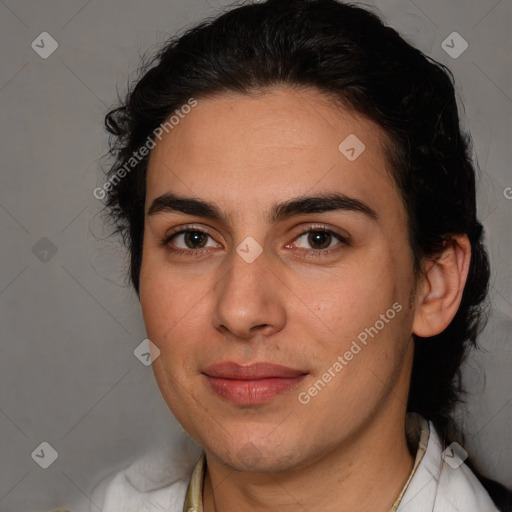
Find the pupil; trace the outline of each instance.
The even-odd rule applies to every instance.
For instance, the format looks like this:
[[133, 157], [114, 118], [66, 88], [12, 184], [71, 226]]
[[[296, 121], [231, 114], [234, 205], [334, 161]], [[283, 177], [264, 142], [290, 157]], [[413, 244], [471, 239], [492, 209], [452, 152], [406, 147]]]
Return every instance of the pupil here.
[[320, 232], [316, 231], [318, 232], [311, 232], [309, 235], [309, 240], [310, 245], [315, 246], [315, 245], [320, 247], [317, 248], [324, 248], [329, 246], [331, 241], [330, 239], [331, 235], [328, 233]]
[[204, 233], [200, 232], [187, 232], [185, 236], [185, 241], [187, 245], [190, 248], [194, 248], [203, 247], [206, 243], [206, 237]]

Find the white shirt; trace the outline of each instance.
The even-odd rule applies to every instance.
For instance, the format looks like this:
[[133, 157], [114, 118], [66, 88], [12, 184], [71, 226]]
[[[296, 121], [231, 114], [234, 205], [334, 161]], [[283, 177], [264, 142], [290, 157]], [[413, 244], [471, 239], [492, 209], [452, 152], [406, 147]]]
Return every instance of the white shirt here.
[[[202, 448], [193, 442], [190, 437], [184, 436], [183, 441], [171, 453], [167, 450], [153, 451], [140, 458], [124, 469], [105, 479], [94, 489], [90, 511], [97, 512], [97, 507], [104, 512], [154, 512], [159, 511], [182, 512], [186, 493], [193, 470], [202, 452]], [[425, 452], [407, 484], [406, 488], [397, 510], [399, 512], [499, 512], [486, 491], [468, 467], [454, 458], [443, 457], [443, 448], [439, 436], [431, 422], [423, 422], [429, 429], [428, 441]]]

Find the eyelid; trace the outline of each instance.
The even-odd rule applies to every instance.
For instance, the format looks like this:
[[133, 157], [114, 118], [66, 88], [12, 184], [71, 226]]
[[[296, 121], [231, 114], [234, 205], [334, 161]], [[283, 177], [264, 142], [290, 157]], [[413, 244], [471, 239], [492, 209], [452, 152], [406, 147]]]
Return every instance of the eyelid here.
[[339, 229], [341, 228], [331, 227], [330, 225], [319, 223], [315, 223], [307, 224], [305, 228], [303, 222], [298, 229], [297, 235], [294, 235], [293, 240], [297, 239], [298, 237], [306, 234], [312, 231], [321, 231], [333, 234], [340, 239], [348, 243], [350, 242], [351, 238], [349, 234], [344, 230]]
[[[174, 236], [185, 233], [190, 232], [199, 232], [203, 233], [211, 238], [215, 240], [211, 233], [206, 229], [202, 227], [198, 227], [197, 225], [189, 224], [185, 224], [173, 229], [165, 234], [161, 242], [162, 246], [166, 246]], [[194, 251], [191, 248], [190, 251]]]

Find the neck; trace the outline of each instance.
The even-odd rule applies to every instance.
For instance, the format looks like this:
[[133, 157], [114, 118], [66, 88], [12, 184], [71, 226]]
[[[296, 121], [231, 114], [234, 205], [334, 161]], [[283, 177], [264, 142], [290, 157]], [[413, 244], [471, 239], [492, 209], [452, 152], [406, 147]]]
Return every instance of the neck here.
[[407, 480], [413, 466], [413, 458], [408, 449], [405, 431], [405, 422], [396, 418], [404, 418], [404, 411], [388, 410], [382, 415], [377, 415], [360, 428], [358, 432], [331, 451], [299, 468], [277, 473], [259, 473], [235, 471], [216, 460], [213, 454], [206, 453], [208, 463], [204, 487], [204, 512], [239, 512], [243, 511], [260, 512], [294, 512], [298, 510], [321, 510], [325, 512], [388, 512]]

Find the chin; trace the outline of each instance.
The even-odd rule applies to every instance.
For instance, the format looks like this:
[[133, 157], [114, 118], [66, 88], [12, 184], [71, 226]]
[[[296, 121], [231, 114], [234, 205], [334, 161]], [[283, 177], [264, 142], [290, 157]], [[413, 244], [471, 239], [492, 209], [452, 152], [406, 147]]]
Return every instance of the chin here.
[[[248, 437], [247, 432], [239, 438], [229, 436], [218, 443], [212, 443], [211, 437], [204, 445], [205, 450], [209, 453], [221, 464], [233, 470], [243, 472], [257, 472], [274, 473], [288, 470], [301, 465], [303, 454], [302, 446], [290, 446], [277, 439], [269, 440], [266, 433], [259, 437], [255, 435]], [[300, 454], [301, 460], [296, 460]]]

